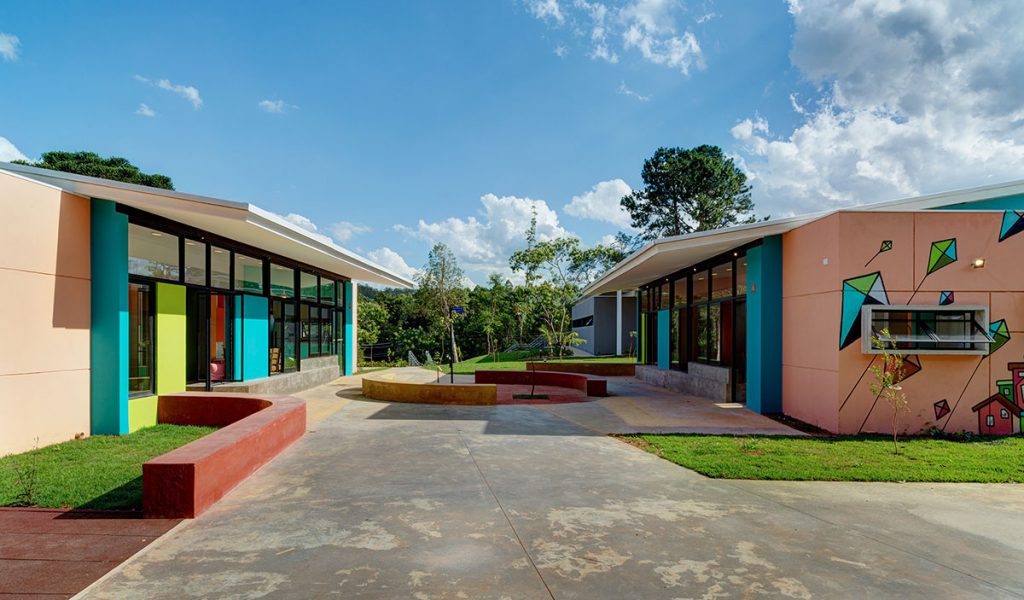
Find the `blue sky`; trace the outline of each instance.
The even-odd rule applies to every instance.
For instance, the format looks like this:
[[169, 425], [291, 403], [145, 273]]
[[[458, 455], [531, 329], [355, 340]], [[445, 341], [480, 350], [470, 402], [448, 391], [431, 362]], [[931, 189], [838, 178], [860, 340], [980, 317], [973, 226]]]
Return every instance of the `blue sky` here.
[[[862, 0], [842, 10], [832, 2], [772, 2], [641, 0], [601, 3], [582, 0], [495, 0], [484, 2], [251, 2], [240, 3], [35, 2], [4, 13], [0, 27], [0, 158], [79, 148], [129, 158], [145, 170], [170, 175], [178, 190], [251, 202], [280, 213], [400, 271], [421, 266], [433, 241], [451, 244], [474, 281], [504, 268], [508, 252], [519, 246], [531, 208], [539, 209], [542, 236], [573, 234], [592, 244], [625, 226], [613, 200], [639, 182], [640, 164], [659, 146], [721, 145], [751, 173], [759, 213], [779, 216], [1021, 176], [1020, 118], [1014, 121], [1014, 101], [980, 79], [982, 63], [1001, 53], [1007, 74], [1020, 65], [1020, 33], [1008, 27], [1003, 42], [955, 43], [1016, 16], [1014, 3], [915, 3], [895, 9], [888, 2]], [[989, 165], [951, 174], [922, 164], [985, 159]], [[944, 114], [984, 115], [989, 125], [936, 125]], [[971, 90], [975, 101], [951, 99], [957, 85]], [[990, 132], [993, 119], [1008, 123], [999, 135]], [[964, 24], [965, 11], [978, 22]]]

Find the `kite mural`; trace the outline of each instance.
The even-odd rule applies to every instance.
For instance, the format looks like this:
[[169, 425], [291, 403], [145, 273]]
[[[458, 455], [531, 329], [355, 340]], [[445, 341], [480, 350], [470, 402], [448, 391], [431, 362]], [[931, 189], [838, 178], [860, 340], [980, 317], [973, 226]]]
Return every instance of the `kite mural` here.
[[990, 345], [989, 353], [990, 355], [1005, 345], [1010, 339], [1010, 334], [1005, 319], [1001, 319], [996, 321], [991, 322], [989, 328], [989, 334], [995, 340]]
[[939, 298], [939, 305], [944, 306], [953, 304], [955, 300], [955, 296], [953, 291], [941, 291]]
[[881, 254], [888, 251], [892, 250], [893, 246], [893, 240], [883, 240], [878, 251], [867, 261], [864, 266], [866, 267], [876, 258]]
[[937, 420], [947, 415], [951, 412], [948, 400], [944, 399], [937, 402], [933, 403], [933, 406], [935, 414], [935, 419]]
[[881, 272], [876, 272], [844, 280], [842, 290], [841, 324], [840, 337], [840, 349], [845, 348], [861, 338], [861, 308], [866, 305], [885, 305], [889, 304]]
[[1024, 211], [1004, 211], [998, 242], [1001, 242], [1015, 235], [1024, 231]]
[[955, 238], [932, 242], [930, 249], [927, 268], [927, 274], [929, 275], [957, 261], [957, 242]]

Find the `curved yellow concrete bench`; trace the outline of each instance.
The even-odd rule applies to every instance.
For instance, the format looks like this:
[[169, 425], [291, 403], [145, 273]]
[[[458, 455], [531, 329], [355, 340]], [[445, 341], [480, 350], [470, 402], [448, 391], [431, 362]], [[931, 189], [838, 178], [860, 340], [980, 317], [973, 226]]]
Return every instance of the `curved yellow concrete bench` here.
[[453, 384], [419, 383], [371, 377], [362, 377], [362, 395], [368, 398], [395, 402], [452, 405], [495, 405], [497, 401], [497, 386], [493, 384]]

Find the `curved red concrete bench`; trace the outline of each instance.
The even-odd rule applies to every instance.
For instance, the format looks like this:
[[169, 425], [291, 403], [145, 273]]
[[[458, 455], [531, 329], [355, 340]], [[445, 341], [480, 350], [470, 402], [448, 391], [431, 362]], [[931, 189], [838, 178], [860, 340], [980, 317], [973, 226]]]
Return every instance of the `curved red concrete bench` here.
[[537, 370], [537, 372], [509, 370], [477, 370], [475, 374], [475, 383], [509, 384], [516, 385], [529, 385], [534, 382], [538, 385], [543, 385], [576, 389], [584, 392], [588, 396], [607, 396], [607, 380], [580, 374]]
[[554, 371], [570, 373], [577, 373], [602, 377], [621, 376], [635, 376], [636, 363], [632, 362], [601, 362], [579, 361], [531, 361], [526, 364], [527, 370], [534, 369], [538, 371]]
[[271, 397], [234, 393], [181, 393], [159, 396], [157, 410], [157, 423], [188, 425], [221, 426], [219, 430], [143, 464], [143, 507], [145, 517], [176, 518], [194, 518], [211, 506], [234, 487], [302, 436], [306, 428], [306, 406], [303, 400], [290, 397]]

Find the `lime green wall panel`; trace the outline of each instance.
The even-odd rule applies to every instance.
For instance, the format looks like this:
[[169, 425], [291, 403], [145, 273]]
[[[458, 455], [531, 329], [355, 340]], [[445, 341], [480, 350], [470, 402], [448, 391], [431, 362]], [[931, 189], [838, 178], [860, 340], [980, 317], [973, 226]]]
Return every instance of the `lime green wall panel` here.
[[184, 391], [186, 386], [186, 288], [180, 285], [165, 283], [156, 283], [156, 391], [157, 395]]
[[129, 431], [132, 432], [145, 427], [149, 427], [155, 425], [157, 421], [157, 396], [142, 397], [128, 400], [128, 417]]

